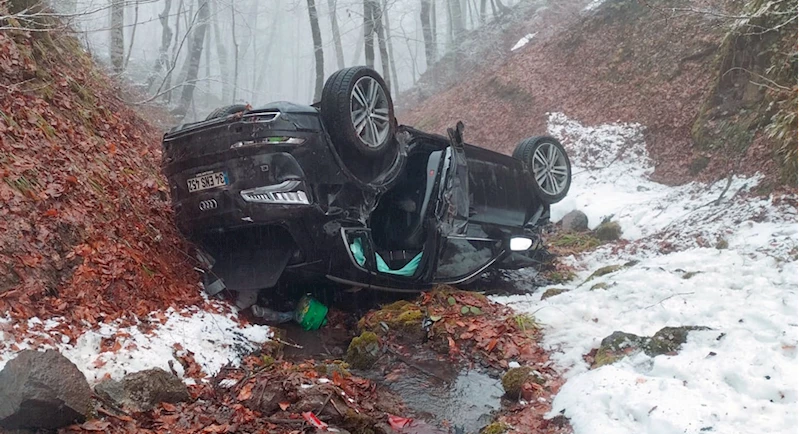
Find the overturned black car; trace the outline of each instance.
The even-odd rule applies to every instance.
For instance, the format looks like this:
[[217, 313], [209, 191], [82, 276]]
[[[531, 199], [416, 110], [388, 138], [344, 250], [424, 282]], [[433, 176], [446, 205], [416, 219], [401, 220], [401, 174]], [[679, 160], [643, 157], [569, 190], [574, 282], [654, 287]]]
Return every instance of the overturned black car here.
[[311, 106], [280, 102], [253, 109], [238, 105], [217, 109], [204, 121], [178, 126], [163, 137], [163, 170], [169, 182], [176, 221], [181, 232], [205, 252], [201, 255], [207, 267], [206, 290], [212, 294], [224, 288], [246, 292], [272, 287], [279, 281], [321, 279], [355, 287], [394, 291], [421, 291], [437, 283], [460, 283], [472, 279], [506, 258], [511, 252], [528, 250], [536, 243], [536, 227], [548, 221], [549, 205], [565, 198], [571, 183], [571, 166], [563, 146], [552, 137], [534, 137], [521, 141], [511, 157], [462, 142], [463, 125], [459, 122], [446, 138], [396, 124], [391, 97], [380, 75], [367, 67], [352, 67], [335, 72], [326, 82], [320, 103]]

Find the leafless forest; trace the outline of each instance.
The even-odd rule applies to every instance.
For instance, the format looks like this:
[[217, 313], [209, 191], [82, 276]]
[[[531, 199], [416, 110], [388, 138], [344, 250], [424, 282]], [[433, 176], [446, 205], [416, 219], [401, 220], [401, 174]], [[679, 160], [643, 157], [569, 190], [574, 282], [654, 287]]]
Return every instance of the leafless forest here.
[[[64, 0], [50, 2], [57, 14], [62, 15], [93, 57], [141, 88], [142, 102], [164, 104], [175, 114], [189, 120], [201, 118], [212, 108], [223, 104], [248, 103], [256, 106], [270, 101], [285, 100], [308, 103], [315, 101], [327, 76], [339, 68], [359, 64], [374, 66], [386, 79], [395, 95], [413, 85], [430, 64], [441, 58], [465, 32], [497, 19], [509, 11], [512, 2], [500, 0]], [[29, 14], [37, 13], [36, 7], [31, 7]]]

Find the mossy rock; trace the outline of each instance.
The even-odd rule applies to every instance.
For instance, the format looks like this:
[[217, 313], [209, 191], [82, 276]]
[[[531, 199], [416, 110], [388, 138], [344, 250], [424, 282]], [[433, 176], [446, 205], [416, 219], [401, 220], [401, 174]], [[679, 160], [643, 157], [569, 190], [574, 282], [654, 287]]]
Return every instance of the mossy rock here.
[[568, 282], [575, 278], [575, 273], [569, 270], [564, 271], [553, 271], [546, 273], [544, 277], [552, 283], [556, 284], [560, 284]]
[[704, 330], [710, 330], [710, 328], [702, 326], [681, 326], [679, 327], [665, 327], [658, 331], [643, 347], [645, 352], [648, 356], [653, 357], [660, 355], [677, 352], [680, 348], [687, 340], [689, 331]]
[[621, 237], [622, 231], [620, 224], [616, 222], [611, 221], [600, 224], [594, 231], [594, 235], [601, 241], [613, 241], [617, 240]]
[[345, 414], [341, 423], [342, 427], [353, 434], [373, 434], [382, 433], [384, 430], [377, 430], [373, 419], [364, 414], [357, 413], [349, 408]]
[[357, 337], [352, 339], [347, 351], [346, 362], [352, 367], [356, 369], [368, 369], [376, 362], [380, 354], [380, 341], [378, 337], [375, 333], [367, 331]]
[[596, 237], [590, 233], [581, 233], [565, 232], [559, 234], [553, 239], [549, 240], [549, 244], [554, 247], [576, 253], [582, 252], [593, 249], [601, 245], [601, 241]]
[[716, 249], [720, 250], [724, 250], [729, 248], [729, 244], [727, 240], [723, 238], [719, 238], [715, 246]]
[[545, 380], [535, 373], [533, 369], [529, 367], [510, 368], [502, 377], [501, 382], [506, 395], [513, 398], [519, 397], [521, 393], [523, 385], [527, 383], [532, 382], [542, 385], [545, 383]]
[[541, 300], [542, 300], [561, 294], [569, 291], [568, 289], [564, 288], [548, 288], [543, 294], [541, 298]]
[[611, 265], [605, 266], [600, 268], [595, 271], [586, 279], [584, 283], [590, 281], [595, 278], [604, 276], [616, 272], [626, 267], [623, 265]]
[[480, 434], [503, 434], [507, 432], [510, 428], [507, 424], [500, 422], [494, 422], [484, 427], [480, 432]]
[[590, 288], [590, 291], [599, 290], [605, 290], [610, 286], [605, 282], [601, 282], [594, 285]]
[[318, 364], [314, 366], [314, 370], [321, 375], [331, 377], [336, 373], [342, 377], [348, 377], [351, 375], [348, 369], [350, 364], [340, 360], [335, 360], [330, 363], [326, 363]]
[[629, 333], [616, 331], [602, 340], [595, 356], [591, 369], [595, 369], [607, 365], [614, 363], [628, 355], [632, 355], [641, 351], [647, 343], [648, 338], [639, 336]]

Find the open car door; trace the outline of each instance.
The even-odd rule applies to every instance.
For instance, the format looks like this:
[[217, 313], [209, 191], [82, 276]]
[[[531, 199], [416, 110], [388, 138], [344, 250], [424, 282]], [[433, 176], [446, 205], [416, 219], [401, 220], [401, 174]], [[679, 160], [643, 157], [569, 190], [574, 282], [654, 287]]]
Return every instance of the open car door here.
[[502, 241], [489, 238], [481, 231], [470, 230], [469, 225], [471, 198], [469, 190], [469, 169], [462, 136], [463, 124], [459, 121], [456, 128], [448, 130], [450, 145], [446, 150], [445, 167], [447, 172], [442, 175], [440, 198], [436, 212], [437, 222], [437, 244], [433, 278], [434, 283], [458, 283], [466, 281], [479, 274], [498, 259], [503, 254]]

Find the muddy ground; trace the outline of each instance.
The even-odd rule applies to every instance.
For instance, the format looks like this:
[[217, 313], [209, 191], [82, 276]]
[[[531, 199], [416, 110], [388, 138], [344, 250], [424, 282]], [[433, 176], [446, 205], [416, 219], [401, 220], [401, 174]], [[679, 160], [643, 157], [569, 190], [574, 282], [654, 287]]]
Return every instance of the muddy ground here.
[[[241, 367], [226, 366], [213, 378], [190, 387], [192, 402], [162, 405], [146, 413], [129, 414], [100, 402], [101, 432], [215, 432], [282, 433], [347, 432], [356, 434], [401, 433], [407, 434], [526, 433], [554, 433], [571, 432], [561, 417], [546, 421], [543, 417], [562, 382], [549, 367], [547, 354], [536, 345], [540, 334], [533, 319], [492, 302], [480, 293], [443, 286], [418, 296], [401, 296], [364, 291], [356, 292], [316, 288], [312, 295], [329, 307], [326, 326], [308, 332], [295, 323], [271, 324], [276, 337], [259, 350], [247, 356]], [[288, 309], [303, 294], [296, 290], [291, 293], [274, 293], [260, 301], [275, 310]], [[72, 426], [62, 432], [90, 432], [98, 426]], [[193, 360], [183, 359], [190, 372]], [[250, 322], [264, 322], [248, 314]]]

